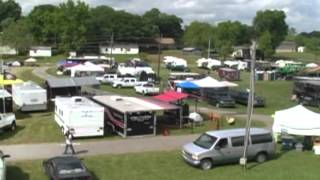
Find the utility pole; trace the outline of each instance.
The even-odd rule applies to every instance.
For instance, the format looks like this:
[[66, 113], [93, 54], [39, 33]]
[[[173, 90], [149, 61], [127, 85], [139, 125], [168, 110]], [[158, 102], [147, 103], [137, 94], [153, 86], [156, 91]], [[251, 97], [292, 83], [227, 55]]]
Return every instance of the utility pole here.
[[162, 35], [161, 32], [159, 37], [158, 44], [158, 62], [157, 71], [158, 79], [160, 77], [160, 73], [161, 59], [161, 47]]
[[247, 117], [245, 133], [244, 145], [244, 149], [242, 158], [240, 160], [240, 164], [244, 166], [244, 169], [248, 168], [247, 167], [247, 154], [249, 141], [251, 124], [252, 120], [254, 99], [255, 87], [255, 70], [256, 52], [256, 40], [253, 40], [251, 49], [252, 51], [252, 57], [250, 71], [250, 88], [248, 101], [247, 112]]
[[207, 57], [209, 60], [210, 56], [210, 52], [211, 44], [211, 39], [209, 37], [208, 44], [208, 50]]
[[110, 43], [110, 48], [111, 46], [110, 53], [110, 59], [112, 62], [112, 55], [113, 51], [112, 53], [113, 49], [114, 37], [113, 31], [112, 33]]
[[[4, 84], [5, 77], [4, 68], [4, 64], [2, 56], [3, 52], [0, 53], [1, 68], [0, 71], [1, 69], [2, 79], [2, 85], [1, 83], [2, 87], [2, 91], [3, 89], [2, 96], [2, 107], [3, 105], [2, 110], [3, 112], [2, 113], [4, 114], [6, 110], [5, 107], [5, 96], [4, 89], [5, 91]], [[2, 36], [0, 36], [1, 40], [0, 38], [0, 46], [2, 46], [2, 41], [3, 43], [2, 38]]]

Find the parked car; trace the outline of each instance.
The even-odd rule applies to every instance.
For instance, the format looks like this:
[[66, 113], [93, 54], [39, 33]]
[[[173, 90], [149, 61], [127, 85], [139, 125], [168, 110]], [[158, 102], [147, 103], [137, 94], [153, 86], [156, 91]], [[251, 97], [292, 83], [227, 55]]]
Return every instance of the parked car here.
[[116, 74], [104, 74], [103, 76], [99, 76], [95, 78], [102, 83], [113, 83], [111, 82], [115, 80], [118, 79], [118, 75]]
[[[234, 129], [214, 131], [209, 131], [203, 134], [197, 139], [194, 142], [183, 145], [182, 156], [186, 162], [192, 165], [197, 166], [204, 170], [208, 170], [212, 168], [213, 165], [229, 163], [238, 163], [243, 154], [245, 133], [245, 128], [239, 129]], [[276, 144], [270, 131], [265, 129], [259, 128], [251, 128], [250, 130], [251, 136], [249, 141], [248, 150], [247, 156], [249, 161], [251, 160], [255, 160], [260, 163], [264, 162], [270, 158], [273, 157], [276, 151]]]
[[159, 94], [160, 90], [160, 88], [155, 86], [155, 84], [151, 83], [141, 83], [137, 85], [134, 88], [137, 94], [138, 93], [146, 95], [152, 95]]
[[1, 150], [0, 152], [0, 180], [6, 180], [6, 164], [5, 159], [10, 157], [10, 155], [8, 155], [4, 154]]
[[[236, 102], [236, 103], [244, 105], [246, 105], [248, 104], [249, 92], [247, 91], [236, 90], [233, 90], [229, 91], [229, 92], [231, 96]], [[259, 96], [255, 96], [254, 101], [254, 107], [264, 107], [265, 105], [265, 99], [263, 97]]]
[[235, 100], [226, 92], [213, 92], [209, 94], [208, 95], [208, 103], [217, 107], [231, 107], [231, 108], [235, 107]]
[[117, 80], [116, 80], [112, 82], [112, 87], [116, 88], [129, 87], [133, 87], [137, 85], [139, 83], [136, 78], [125, 78]]
[[4, 114], [0, 114], [0, 129], [8, 129], [12, 130], [12, 131], [16, 129], [16, 119], [15, 114], [11, 113], [8, 113]]
[[54, 157], [43, 162], [43, 167], [46, 174], [50, 179], [57, 180], [65, 180], [69, 179], [76, 180], [89, 180], [93, 179], [92, 175], [80, 159], [74, 156], [57, 156], [59, 157]]

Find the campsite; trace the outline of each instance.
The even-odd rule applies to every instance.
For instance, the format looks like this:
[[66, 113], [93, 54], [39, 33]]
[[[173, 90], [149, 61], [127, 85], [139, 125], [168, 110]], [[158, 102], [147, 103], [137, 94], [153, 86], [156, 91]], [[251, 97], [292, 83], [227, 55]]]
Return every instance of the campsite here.
[[[269, 10], [256, 8], [246, 21], [242, 21], [243, 16], [236, 10], [229, 11], [239, 15], [239, 20], [230, 20], [222, 15], [202, 14], [197, 4], [170, 1], [171, 10], [146, 5], [148, 10], [141, 12], [134, 6], [135, 2], [128, 2], [127, 7], [121, 8], [107, 3], [95, 4], [91, 2], [70, 0], [56, 4], [40, 5], [34, 3], [26, 13], [25, 2], [13, 1], [0, 1], [0, 11], [9, 10], [18, 14], [3, 13], [0, 17], [0, 180], [55, 179], [67, 178], [98, 179], [204, 179], [304, 179], [319, 179], [318, 171], [320, 150], [320, 75], [319, 67], [320, 37], [318, 31], [300, 27], [292, 21], [292, 12], [270, 6]], [[187, 12], [200, 11], [187, 18], [182, 12]], [[298, 162], [304, 162], [302, 167]]]

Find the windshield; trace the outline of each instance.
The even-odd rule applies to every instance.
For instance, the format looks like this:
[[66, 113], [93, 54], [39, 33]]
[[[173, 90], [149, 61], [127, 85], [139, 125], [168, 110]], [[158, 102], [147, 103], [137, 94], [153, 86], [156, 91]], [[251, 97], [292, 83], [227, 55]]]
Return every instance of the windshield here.
[[217, 138], [209, 135], [207, 134], [202, 134], [198, 139], [194, 141], [194, 144], [206, 149], [210, 149], [215, 142], [216, 142]]

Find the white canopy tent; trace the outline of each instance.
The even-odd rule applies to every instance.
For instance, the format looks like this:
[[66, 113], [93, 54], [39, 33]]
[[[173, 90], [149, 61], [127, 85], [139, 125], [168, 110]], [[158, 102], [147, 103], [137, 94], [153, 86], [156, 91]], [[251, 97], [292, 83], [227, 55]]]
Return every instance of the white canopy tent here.
[[317, 68], [319, 65], [315, 63], [310, 63], [306, 65], [306, 68]]
[[34, 63], [38, 61], [34, 58], [29, 58], [24, 61], [27, 63]]
[[91, 73], [95, 73], [104, 72], [104, 69], [101, 67], [90, 62], [86, 62], [83, 64], [81, 64], [67, 68], [71, 73], [71, 77], [75, 77], [76, 73], [86, 72]]
[[281, 134], [279, 133], [284, 133], [293, 135], [312, 136], [320, 136], [320, 114], [318, 113], [313, 112], [301, 105], [296, 106], [288, 109], [277, 111], [275, 113], [274, 119], [274, 123], [272, 128], [274, 133]]
[[237, 84], [226, 81], [222, 81], [222, 82], [215, 79], [209, 76], [206, 77], [202, 79], [198, 80], [191, 81], [195, 84], [202, 88], [213, 88], [230, 87], [236, 87], [237, 85]]

